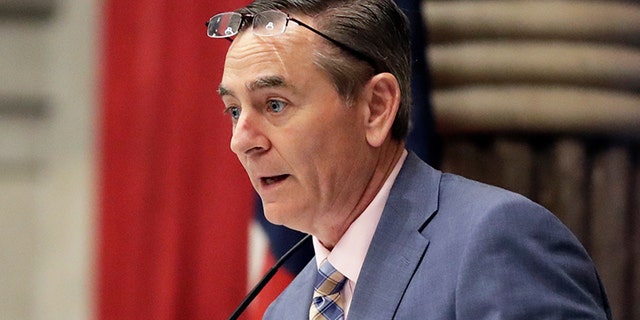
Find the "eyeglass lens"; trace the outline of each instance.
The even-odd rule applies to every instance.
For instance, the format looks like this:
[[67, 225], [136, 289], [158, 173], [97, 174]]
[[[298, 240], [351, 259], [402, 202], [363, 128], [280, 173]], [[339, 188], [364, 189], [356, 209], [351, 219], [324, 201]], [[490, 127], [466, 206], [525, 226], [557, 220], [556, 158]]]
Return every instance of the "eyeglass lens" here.
[[287, 17], [285, 13], [278, 11], [265, 11], [255, 15], [253, 19], [253, 31], [256, 35], [265, 36], [269, 36], [281, 34], [284, 32], [287, 25]]
[[221, 38], [230, 37], [238, 33], [242, 20], [242, 16], [237, 13], [229, 12], [218, 14], [211, 18], [208, 24], [208, 36], [215, 38]]
[[215, 38], [225, 38], [233, 36], [239, 32], [243, 19], [248, 19], [253, 18], [252, 25], [253, 31], [256, 35], [265, 36], [271, 36], [280, 34], [284, 32], [287, 24], [287, 16], [285, 13], [278, 11], [272, 10], [262, 12], [255, 15], [253, 17], [249, 16], [244, 17], [238, 13], [230, 12], [218, 14], [211, 18], [208, 24], [208, 36]]

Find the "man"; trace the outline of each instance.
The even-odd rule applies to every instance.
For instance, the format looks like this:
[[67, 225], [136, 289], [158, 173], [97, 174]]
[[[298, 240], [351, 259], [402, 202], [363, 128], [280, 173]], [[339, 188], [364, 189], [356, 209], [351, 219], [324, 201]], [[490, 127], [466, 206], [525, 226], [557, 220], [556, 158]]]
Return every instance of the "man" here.
[[233, 40], [227, 55], [219, 91], [233, 126], [231, 149], [236, 153], [263, 202], [266, 219], [312, 235], [316, 256], [269, 308], [263, 318], [268, 319], [610, 319], [608, 302], [592, 261], [574, 236], [548, 211], [519, 195], [435, 170], [405, 150], [404, 141], [409, 129], [409, 86], [410, 64], [407, 20], [391, 0], [340, 1], [332, 0], [258, 0], [237, 12], [215, 15], [208, 23], [209, 36]]

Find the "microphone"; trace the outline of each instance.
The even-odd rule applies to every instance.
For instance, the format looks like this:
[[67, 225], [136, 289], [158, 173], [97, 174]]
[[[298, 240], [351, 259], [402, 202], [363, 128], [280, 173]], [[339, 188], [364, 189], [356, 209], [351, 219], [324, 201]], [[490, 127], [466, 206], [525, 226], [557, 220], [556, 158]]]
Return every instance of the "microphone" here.
[[261, 291], [271, 279], [282, 265], [302, 246], [305, 241], [311, 237], [311, 235], [307, 234], [281, 257], [271, 268], [252, 290], [250, 291], [240, 304], [231, 315], [227, 320], [236, 320]]

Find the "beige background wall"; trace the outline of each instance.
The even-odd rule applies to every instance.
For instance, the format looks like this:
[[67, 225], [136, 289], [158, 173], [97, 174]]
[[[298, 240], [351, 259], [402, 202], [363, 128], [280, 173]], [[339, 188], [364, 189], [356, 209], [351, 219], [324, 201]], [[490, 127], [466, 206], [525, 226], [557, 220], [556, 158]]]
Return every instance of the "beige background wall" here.
[[91, 264], [94, 239], [90, 234], [93, 230], [95, 179], [94, 169], [96, 93], [96, 65], [98, 13], [97, 0], [0, 0], [0, 319], [14, 320], [63, 319], [89, 319], [91, 312]]

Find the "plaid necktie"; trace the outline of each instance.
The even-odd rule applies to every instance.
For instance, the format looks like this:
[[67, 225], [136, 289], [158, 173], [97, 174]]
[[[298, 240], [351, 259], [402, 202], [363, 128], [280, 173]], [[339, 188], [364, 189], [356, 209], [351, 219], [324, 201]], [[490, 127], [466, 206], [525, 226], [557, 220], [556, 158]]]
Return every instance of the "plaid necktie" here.
[[341, 291], [347, 279], [339, 272], [326, 260], [321, 265], [316, 276], [312, 305], [311, 305], [309, 317], [310, 320], [340, 320], [344, 319], [344, 313], [341, 298]]

